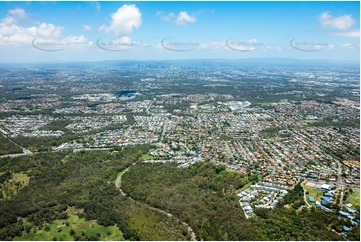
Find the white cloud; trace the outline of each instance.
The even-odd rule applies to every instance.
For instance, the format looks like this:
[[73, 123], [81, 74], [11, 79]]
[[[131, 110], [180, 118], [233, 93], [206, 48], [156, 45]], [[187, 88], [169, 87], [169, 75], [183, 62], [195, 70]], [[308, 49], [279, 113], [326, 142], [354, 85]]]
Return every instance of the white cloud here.
[[66, 36], [60, 40], [68, 44], [69, 48], [78, 49], [80, 49], [87, 46], [92, 46], [93, 44], [93, 42], [88, 40], [85, 36], [82, 35], [78, 36]]
[[351, 30], [353, 31], [341, 32], [334, 32], [330, 34], [333, 36], [346, 37], [355, 38], [359, 38], [360, 36], [360, 30]]
[[175, 22], [180, 25], [184, 25], [189, 23], [193, 23], [197, 20], [196, 19], [194, 16], [190, 16], [186, 11], [183, 11], [179, 13], [177, 18], [176, 18]]
[[132, 4], [128, 5], [129, 4], [126, 4], [121, 7], [114, 13], [111, 16], [111, 22], [109, 26], [104, 25], [100, 26], [99, 30], [108, 33], [112, 33], [117, 36], [123, 36], [131, 34], [133, 30], [139, 28], [141, 24], [142, 20], [141, 18], [142, 14], [136, 6]]
[[30, 43], [34, 38], [51, 39], [55, 39], [59, 38], [61, 34], [62, 28], [51, 24], [46, 23], [42, 23], [37, 26], [28, 27], [28, 28], [13, 24], [10, 25], [4, 22], [0, 22], [0, 43], [6, 43], [19, 44]]
[[11, 16], [7, 16], [1, 20], [1, 22], [6, 24], [9, 25], [15, 24], [17, 21], [17, 19]]
[[17, 23], [19, 19], [24, 19], [27, 15], [24, 9], [16, 8], [14, 9], [9, 10], [7, 15], [0, 21], [7, 24], [9, 25]]
[[123, 45], [130, 45], [134, 44], [134, 43], [130, 37], [128, 36], [125, 36], [121, 37], [115, 40], [112, 41], [118, 43], [119, 43]]
[[27, 15], [25, 11], [20, 9], [9, 10], [7, 15], [4, 19], [0, 20], [0, 44], [31, 44], [35, 39], [40, 40], [64, 42], [70, 45], [75, 44], [79, 46], [81, 44], [88, 45], [92, 45], [91, 41], [89, 41], [83, 36], [70, 36], [62, 37], [62, 33], [63, 29], [61, 26], [56, 26], [52, 24], [48, 23], [41, 23], [36, 26], [26, 27], [17, 24], [17, 20], [20, 18], [25, 18]]
[[84, 24], [83, 29], [87, 31], [92, 31], [93, 30], [92, 26], [88, 25], [85, 25]]
[[352, 15], [343, 15], [338, 17], [334, 17], [328, 12], [324, 12], [319, 16], [319, 20], [320, 22], [322, 27], [327, 27], [334, 28], [340, 30], [346, 30], [350, 28], [355, 22], [355, 21], [352, 17]]
[[24, 9], [16, 8], [17, 9], [9, 10], [8, 13], [16, 18], [25, 18], [27, 15]]
[[354, 48], [353, 44], [349, 43], [345, 43], [340, 45], [342, 47], [340, 48], [347, 49], [354, 49]]
[[172, 12], [164, 16], [162, 12], [157, 12], [156, 15], [158, 16], [164, 21], [172, 23], [179, 25], [185, 25], [196, 22], [196, 17], [194, 16], [192, 16], [185, 11], [181, 11], [177, 15]]
[[34, 28], [35, 35], [44, 38], [59, 38], [63, 29], [62, 27], [56, 26], [52, 24], [45, 23], [41, 23], [41, 24]]
[[258, 44], [258, 40], [254, 38], [255, 39], [250, 39], [246, 41], [246, 43], [251, 44], [256, 44], [254, 45]]

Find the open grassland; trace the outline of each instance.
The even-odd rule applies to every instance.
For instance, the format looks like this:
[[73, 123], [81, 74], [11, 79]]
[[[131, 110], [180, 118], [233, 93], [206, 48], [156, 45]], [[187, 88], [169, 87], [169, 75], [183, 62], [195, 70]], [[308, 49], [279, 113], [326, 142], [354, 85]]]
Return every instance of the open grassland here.
[[38, 230], [31, 229], [29, 232], [23, 231], [21, 237], [15, 237], [14, 240], [19, 240], [23, 241], [34, 240], [43, 241], [56, 240], [60, 241], [61, 240], [69, 241], [80, 240], [99, 240], [103, 241], [120, 240], [124, 240], [122, 233], [116, 225], [106, 227], [98, 224], [96, 220], [87, 220], [78, 216], [81, 211], [70, 206], [67, 211], [69, 217], [66, 219], [58, 219], [51, 222], [44, 226]]
[[313, 203], [309, 202], [309, 196], [313, 196], [315, 199], [315, 201], [321, 202], [321, 198], [323, 197], [323, 191], [319, 189], [317, 189], [313, 187], [307, 186], [303, 184], [303, 186], [302, 184], [303, 188], [309, 193], [306, 196], [307, 200], [309, 204], [315, 206], [315, 203]]
[[348, 201], [355, 207], [359, 208], [360, 206], [360, 191], [356, 191], [358, 192], [354, 192], [348, 196]]
[[6, 200], [17, 194], [21, 189], [28, 185], [30, 181], [30, 177], [28, 175], [21, 173], [16, 173], [12, 175], [12, 176], [9, 180], [5, 181], [2, 183], [0, 183], [0, 200]]

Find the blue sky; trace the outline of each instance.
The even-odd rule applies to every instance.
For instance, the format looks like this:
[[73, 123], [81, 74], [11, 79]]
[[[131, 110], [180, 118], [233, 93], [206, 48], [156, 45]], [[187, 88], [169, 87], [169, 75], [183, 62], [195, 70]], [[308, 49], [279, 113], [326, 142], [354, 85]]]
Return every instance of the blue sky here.
[[360, 2], [352, 2], [13, 2], [0, 2], [0, 62], [83, 61], [138, 59], [148, 60], [155, 59], [222, 58], [236, 59], [241, 58], [285, 58], [347, 60], [359, 60]]

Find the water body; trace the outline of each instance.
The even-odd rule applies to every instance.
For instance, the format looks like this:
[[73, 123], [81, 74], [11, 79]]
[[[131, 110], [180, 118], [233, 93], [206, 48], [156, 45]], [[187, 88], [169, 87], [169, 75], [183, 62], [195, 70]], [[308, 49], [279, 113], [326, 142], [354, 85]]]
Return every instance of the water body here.
[[31, 97], [20, 97], [16, 98], [16, 100], [30, 100], [33, 98]]
[[114, 96], [124, 98], [134, 98], [138, 93], [136, 91], [130, 90], [123, 90], [125, 91], [120, 91], [113, 93]]

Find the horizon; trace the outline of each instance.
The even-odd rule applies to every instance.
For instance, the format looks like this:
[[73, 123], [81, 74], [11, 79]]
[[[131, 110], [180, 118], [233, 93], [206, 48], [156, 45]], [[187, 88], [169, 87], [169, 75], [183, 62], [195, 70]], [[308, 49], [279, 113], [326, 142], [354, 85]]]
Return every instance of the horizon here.
[[86, 64], [110, 62], [119, 62], [121, 63], [132, 62], [185, 62], [189, 61], [196, 62], [231, 62], [258, 61], [262, 62], [258, 64], [267, 64], [268, 61], [280, 61], [281, 63], [276, 64], [295, 64], [297, 63], [288, 62], [286, 61], [291, 61], [296, 62], [300, 64], [306, 64], [306, 62], [312, 62], [312, 64], [316, 63], [323, 64], [349, 64], [354, 65], [352, 64], [359, 65], [361, 60], [341, 60], [331, 59], [333, 60], [327, 59], [309, 59], [287, 58], [264, 58], [240, 58], [236, 59], [224, 58], [199, 58], [177, 59], [115, 59], [96, 60], [64, 61], [59, 61], [55, 60], [51, 61], [27, 62], [0, 62], [0, 65], [27, 65], [50, 64], [77, 64], [79, 63]]

